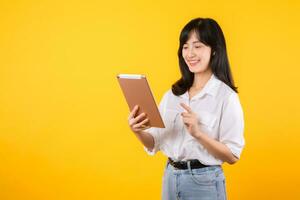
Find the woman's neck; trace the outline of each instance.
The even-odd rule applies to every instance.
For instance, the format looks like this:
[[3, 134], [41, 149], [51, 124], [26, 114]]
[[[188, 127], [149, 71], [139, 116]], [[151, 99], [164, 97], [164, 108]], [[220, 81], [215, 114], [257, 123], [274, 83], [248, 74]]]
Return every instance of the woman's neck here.
[[210, 78], [211, 78], [212, 72], [210, 69], [207, 70], [203, 72], [197, 73], [194, 74], [194, 79], [193, 83], [192, 88], [196, 89], [200, 89], [203, 88]]

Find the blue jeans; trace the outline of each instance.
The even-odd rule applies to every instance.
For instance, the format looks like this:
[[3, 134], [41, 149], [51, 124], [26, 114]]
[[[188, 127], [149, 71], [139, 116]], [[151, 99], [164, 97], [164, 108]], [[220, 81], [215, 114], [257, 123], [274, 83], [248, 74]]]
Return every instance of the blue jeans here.
[[226, 196], [225, 179], [222, 167], [220, 166], [211, 166], [203, 168], [195, 169], [190, 169], [190, 164], [188, 161], [188, 169], [184, 170], [175, 169], [171, 164], [167, 163], [163, 178], [163, 182], [162, 197], [163, 200], [226, 200]]

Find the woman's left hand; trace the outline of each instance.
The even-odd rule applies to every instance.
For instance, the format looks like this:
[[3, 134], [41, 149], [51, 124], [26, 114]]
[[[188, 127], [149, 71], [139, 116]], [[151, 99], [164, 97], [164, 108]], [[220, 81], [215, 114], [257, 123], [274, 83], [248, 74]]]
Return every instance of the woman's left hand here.
[[181, 113], [182, 118], [184, 123], [185, 124], [188, 131], [193, 137], [197, 138], [199, 136], [200, 132], [200, 128], [198, 122], [198, 118], [196, 113], [194, 113], [190, 107], [183, 103], [180, 103], [180, 105], [188, 112], [185, 112]]

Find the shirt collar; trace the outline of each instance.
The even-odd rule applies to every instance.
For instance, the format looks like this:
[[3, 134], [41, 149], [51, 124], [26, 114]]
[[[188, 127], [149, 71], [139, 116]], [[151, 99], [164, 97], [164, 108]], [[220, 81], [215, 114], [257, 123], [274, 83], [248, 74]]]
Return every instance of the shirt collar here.
[[[213, 73], [210, 78], [206, 84], [205, 84], [204, 88], [193, 97], [192, 98], [192, 99], [196, 99], [200, 98], [206, 94], [208, 94], [214, 97], [216, 96], [220, 83], [220, 81]], [[185, 99], [189, 99], [189, 95], [187, 90], [185, 93], [179, 96], [180, 97]]]

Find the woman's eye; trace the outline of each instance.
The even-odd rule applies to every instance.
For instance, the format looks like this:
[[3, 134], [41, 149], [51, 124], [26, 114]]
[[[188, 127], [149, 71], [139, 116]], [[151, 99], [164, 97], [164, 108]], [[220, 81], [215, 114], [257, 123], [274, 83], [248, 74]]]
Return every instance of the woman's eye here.
[[195, 48], [201, 48], [203, 46], [195, 46]]
[[185, 48], [185, 50], [189, 48], [187, 47], [183, 47], [184, 50]]

